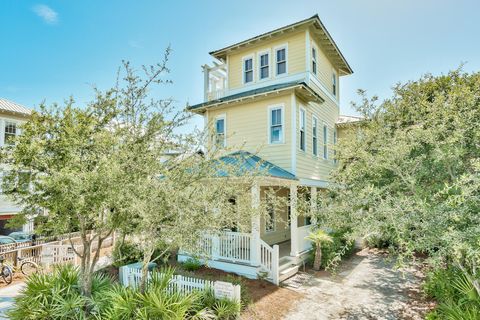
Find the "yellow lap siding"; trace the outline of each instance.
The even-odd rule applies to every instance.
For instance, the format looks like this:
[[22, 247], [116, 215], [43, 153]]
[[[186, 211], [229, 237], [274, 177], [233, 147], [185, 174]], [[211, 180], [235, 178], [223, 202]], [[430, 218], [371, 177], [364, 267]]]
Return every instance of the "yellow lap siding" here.
[[276, 37], [269, 41], [263, 41], [254, 47], [250, 47], [247, 49], [239, 50], [227, 57], [228, 65], [228, 85], [229, 89], [236, 89], [244, 86], [242, 76], [243, 78], [243, 73], [242, 58], [251, 55], [253, 56], [254, 83], [258, 83], [258, 71], [259, 67], [258, 54], [260, 52], [268, 51], [270, 54], [270, 70], [269, 74], [271, 79], [275, 78], [275, 48], [282, 45], [287, 44], [287, 58], [288, 74], [290, 75], [302, 72], [305, 72], [305, 30], [297, 32], [285, 34], [284, 36]]
[[[270, 161], [286, 170], [291, 171], [291, 133], [290, 129], [291, 125], [290, 111], [291, 99], [289, 94], [268, 98], [213, 110], [209, 110], [208, 117], [212, 130], [216, 116], [225, 115], [226, 121], [227, 149], [231, 151], [240, 149], [254, 153], [266, 160]], [[269, 144], [268, 138], [269, 126], [269, 106], [283, 106], [284, 110], [283, 114], [284, 120], [284, 143], [278, 144]]]

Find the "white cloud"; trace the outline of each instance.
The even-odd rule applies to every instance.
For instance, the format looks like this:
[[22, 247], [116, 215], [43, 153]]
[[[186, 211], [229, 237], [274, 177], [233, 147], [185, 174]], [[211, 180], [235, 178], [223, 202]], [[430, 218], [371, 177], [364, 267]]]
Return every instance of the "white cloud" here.
[[48, 24], [56, 24], [58, 21], [58, 13], [46, 5], [40, 4], [33, 7], [33, 11]]

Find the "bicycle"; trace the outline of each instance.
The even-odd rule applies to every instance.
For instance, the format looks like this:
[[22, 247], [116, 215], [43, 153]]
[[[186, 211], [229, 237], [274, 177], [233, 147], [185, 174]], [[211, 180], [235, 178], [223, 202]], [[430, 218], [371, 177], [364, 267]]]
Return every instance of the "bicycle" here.
[[16, 267], [13, 265], [5, 263], [5, 257], [0, 255], [0, 265], [1, 269], [0, 270], [1, 274], [0, 274], [3, 279], [5, 283], [10, 284], [13, 280], [13, 274], [20, 269], [21, 273], [27, 276], [38, 272], [39, 268], [38, 264], [32, 261], [26, 260], [23, 258], [18, 257], [16, 261], [20, 262], [20, 267]]

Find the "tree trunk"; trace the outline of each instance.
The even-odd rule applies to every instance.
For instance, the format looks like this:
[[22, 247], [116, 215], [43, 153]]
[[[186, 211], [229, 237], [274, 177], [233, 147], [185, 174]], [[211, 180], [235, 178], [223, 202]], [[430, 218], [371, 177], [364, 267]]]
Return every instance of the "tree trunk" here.
[[315, 257], [314, 260], [314, 264], [313, 266], [314, 270], [319, 271], [321, 267], [322, 254], [321, 245], [322, 244], [318, 243], [316, 245]]
[[80, 282], [81, 292], [83, 296], [90, 298], [91, 296], [91, 285], [92, 281], [90, 271], [91, 254], [90, 253], [91, 244], [90, 241], [84, 241], [83, 246], [83, 252], [81, 257], [80, 278]]
[[147, 247], [144, 251], [144, 255], [142, 265], [142, 275], [141, 279], [140, 286], [139, 285], [140, 292], [144, 293], [145, 292], [147, 288], [148, 274], [148, 269], [154, 250], [153, 248], [149, 247]]

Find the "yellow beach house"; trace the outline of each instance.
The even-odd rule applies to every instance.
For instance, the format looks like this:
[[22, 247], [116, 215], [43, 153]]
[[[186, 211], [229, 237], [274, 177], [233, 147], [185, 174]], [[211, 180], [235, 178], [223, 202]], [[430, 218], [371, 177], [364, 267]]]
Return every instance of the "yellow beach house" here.
[[[294, 200], [302, 193], [307, 193], [314, 206], [318, 191], [329, 187], [329, 173], [336, 165], [334, 146], [342, 126], [336, 125], [354, 120], [339, 115], [340, 77], [352, 74], [352, 70], [319, 17], [314, 16], [209, 53], [215, 59], [212, 66], [204, 65], [204, 102], [189, 107], [190, 111], [203, 116], [211, 138], [209, 143], [221, 148], [242, 147], [233, 155], [244, 157], [247, 165], [254, 166], [259, 163], [268, 163], [268, 172], [252, 188], [252, 202], [254, 206], [265, 200], [267, 188], [275, 186], [281, 195], [290, 199], [289, 205], [284, 208], [269, 211], [270, 218], [254, 217], [249, 232], [228, 232], [214, 240], [210, 248], [208, 264], [213, 267], [255, 278], [259, 272], [266, 272], [268, 280], [276, 284], [295, 274], [311, 247], [311, 243], [305, 239], [311, 229], [309, 219], [298, 216]], [[187, 254], [179, 254], [179, 260], [183, 261], [189, 258]]]

